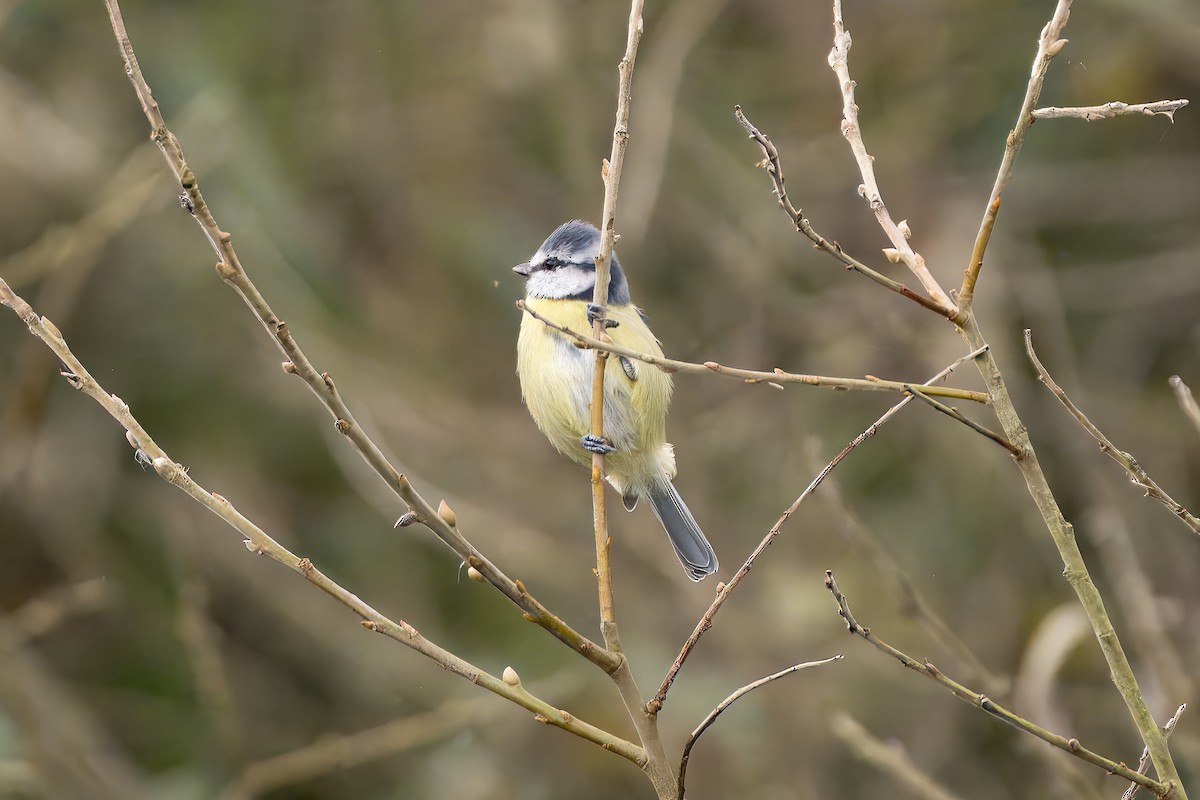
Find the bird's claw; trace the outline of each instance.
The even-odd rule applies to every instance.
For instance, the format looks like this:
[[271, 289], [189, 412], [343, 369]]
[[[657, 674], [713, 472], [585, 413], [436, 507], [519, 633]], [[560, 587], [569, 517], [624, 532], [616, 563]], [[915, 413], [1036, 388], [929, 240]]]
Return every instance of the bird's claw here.
[[593, 303], [589, 303], [587, 307], [587, 317], [589, 324], [594, 325], [599, 320], [603, 320], [603, 328], [608, 329], [617, 327], [621, 324], [618, 321], [605, 318], [604, 312], [605, 310], [603, 306]]
[[616, 451], [616, 448], [611, 445], [606, 438], [591, 434], [581, 437], [580, 443], [585, 449], [595, 453], [604, 454], [608, 454]]

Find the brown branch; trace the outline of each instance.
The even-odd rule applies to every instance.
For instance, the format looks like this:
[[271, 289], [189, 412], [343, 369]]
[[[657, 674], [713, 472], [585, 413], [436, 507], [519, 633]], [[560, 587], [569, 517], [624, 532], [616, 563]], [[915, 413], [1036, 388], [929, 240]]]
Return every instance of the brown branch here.
[[1132, 115], [1162, 115], [1168, 117], [1173, 123], [1175, 113], [1189, 104], [1188, 99], [1177, 99], [1130, 105], [1120, 101], [1113, 101], [1102, 105], [1082, 107], [1046, 107], [1033, 110], [1030, 115], [1035, 119], [1057, 119], [1070, 118], [1079, 119], [1089, 122], [1121, 116]]
[[870, 629], [859, 624], [849, 609], [848, 602], [839, 589], [832, 572], [826, 570], [825, 584], [837, 603], [840, 616], [846, 621], [848, 631], [866, 640], [882, 652], [896, 659], [905, 667], [925, 676], [948, 690], [956, 697], [1000, 720], [1007, 723], [1087, 762], [1148, 788], [1161, 798], [1165, 798], [1173, 788], [1169, 783], [1159, 782], [1124, 765], [1106, 758], [1082, 746], [1077, 739], [1064, 737], [1049, 731], [1019, 716], [983, 695], [975, 692], [949, 678], [928, 661], [918, 661], [874, 635]]
[[843, 655], [839, 654], [832, 657], [816, 661], [799, 663], [745, 685], [736, 690], [714, 708], [688, 737], [683, 748], [679, 771], [677, 800], [683, 800], [684, 794], [686, 773], [691, 751], [700, 737], [716, 720], [720, 715], [739, 699], [750, 692], [778, 679], [802, 670], [829, 664], [843, 659]]
[[972, 305], [975, 287], [983, 264], [984, 257], [1001, 203], [1002, 195], [1010, 180], [1015, 162], [1029, 128], [1034, 122], [1033, 112], [1040, 97], [1050, 62], [1068, 42], [1060, 36], [1070, 16], [1071, 0], [1059, 0], [1052, 16], [1041, 32], [1025, 96], [1014, 127], [1007, 137], [1004, 155], [987, 204], [958, 296], [959, 316], [955, 321], [961, 328]]
[[64, 375], [72, 386], [93, 399], [126, 430], [128, 439], [139, 455], [164, 480], [180, 489], [240, 533], [248, 550], [256, 555], [265, 555], [298, 573], [359, 616], [365, 628], [385, 635], [425, 656], [446, 670], [470, 681], [530, 711], [539, 719], [597, 744], [643, 767], [646, 762], [645, 749], [592, 725], [588, 724], [532, 695], [517, 682], [513, 684], [490, 674], [427, 639], [408, 623], [389, 619], [319, 571], [309, 559], [297, 557], [242, 514], [226, 498], [205, 489], [192, 478], [186, 468], [173, 460], [148, 434], [121, 399], [107, 392], [91, 375], [73, 353], [56, 327], [48, 320], [39, 315], [0, 278], [0, 304], [10, 307], [65, 365]]
[[957, 421], [1003, 447], [1014, 457], [1019, 457], [1020, 453], [1011, 443], [995, 432], [966, 417], [955, 409], [931, 398], [923, 389], [910, 385], [906, 385], [906, 389], [910, 390], [915, 396], [936, 410]]
[[[720, 584], [715, 598], [683, 645], [680, 652], [666, 674], [657, 693], [647, 706], [652, 713], [657, 714], [664, 705], [668, 693], [684, 663], [703, 635], [711, 626], [716, 615], [734, 589], [749, 572], [755, 560], [777, 537], [785, 523], [801, 504], [820, 484], [830, 472], [856, 448], [872, 436], [914, 398], [910, 394], [885, 413], [854, 439], [825, 466], [784, 513], [752, 552], [742, 566], [727, 583]], [[947, 376], [961, 363], [978, 357], [982, 352], [977, 350], [962, 356], [931, 378], [929, 382], [933, 383]]]
[[779, 153], [773, 142], [746, 118], [739, 104], [734, 110], [735, 118], [759, 146], [764, 156], [760, 164], [767, 172], [773, 182], [778, 203], [794, 224], [796, 230], [813, 242], [814, 247], [830, 255], [847, 269], [861, 274], [874, 282], [915, 302], [924, 307], [950, 319], [954, 317], [956, 310], [938, 303], [916, 292], [907, 286], [886, 276], [845, 253], [839, 245], [826, 239], [816, 231], [801, 210], [795, 208], [787, 193]]
[[844, 26], [841, 0], [833, 0], [834, 45], [828, 56], [829, 67], [836, 73], [843, 100], [843, 117], [841, 131], [851, 148], [863, 180], [858, 192], [867, 200], [881, 227], [894, 248], [888, 255], [902, 262], [917, 278], [935, 303], [947, 310], [957, 311], [957, 307], [928, 270], [922, 256], [914, 251], [908, 242], [910, 232], [907, 227], [893, 221], [884, 203], [874, 172], [874, 158], [867, 152], [858, 119], [858, 110], [854, 94], [855, 85], [849, 75], [848, 56], [852, 41]]
[[[646, 754], [642, 767], [660, 798], [672, 797], [676, 789], [676, 777], [668, 762], [654, 714], [648, 713], [628, 661], [622, 652], [614, 607], [604, 475], [604, 454], [593, 452], [591, 478], [596, 567], [601, 632], [607, 649], [619, 659], [618, 667], [610, 672]], [[601, 236], [600, 249], [596, 259], [596, 280], [592, 302], [601, 309], [594, 322], [593, 334], [596, 339], [603, 338], [605, 327], [604, 311], [608, 297], [611, 258], [615, 242], [616, 208], [620, 180], [628, 142], [634, 64], [644, 27], [643, 0], [631, 0], [625, 52], [618, 66], [619, 79], [617, 104], [610, 157], [602, 165], [604, 197], [600, 228]], [[590, 411], [590, 433], [603, 440], [603, 419], [604, 387], [607, 353], [597, 350], [595, 354]]]
[[546, 325], [571, 337], [582, 347], [633, 358], [658, 367], [666, 372], [680, 372], [694, 374], [717, 374], [751, 383], [781, 384], [794, 383], [821, 387], [844, 391], [896, 392], [901, 393], [909, 391], [908, 387], [914, 387], [926, 394], [987, 404], [989, 400], [986, 392], [885, 380], [873, 377], [858, 379], [790, 373], [778, 369], [768, 372], [729, 367], [716, 362], [692, 363], [643, 353], [624, 346], [580, 333], [547, 318], [528, 307], [523, 301], [517, 300], [518, 307]]
[[1030, 329], [1026, 329], [1024, 333], [1027, 354], [1036, 370], [1039, 378], [1077, 421], [1099, 444], [1101, 450], [1125, 469], [1133, 483], [1145, 490], [1145, 494], [1167, 508], [1196, 533], [1200, 535], [1200, 520], [1165, 492], [1146, 472], [1132, 455], [1116, 447], [1083, 413], [1070, 399], [1064, 390], [1053, 380], [1033, 349]]
[[179, 140], [167, 127], [152, 92], [142, 74], [116, 0], [105, 0], [128, 76], [149, 123], [152, 136], [182, 188], [185, 208], [195, 219], [218, 257], [217, 271], [220, 277], [238, 293], [287, 359], [282, 366], [287, 373], [299, 376], [330, 413], [339, 432], [343, 433], [367, 463], [414, 514], [414, 519], [427, 527], [468, 565], [476, 568], [487, 580], [523, 611], [524, 615], [609, 674], [620, 667], [620, 658], [572, 629], [533, 597], [519, 581], [512, 580], [482, 554], [452, 525], [446, 522], [391, 463], [355, 419], [327, 372], [318, 372], [293, 337], [286, 323], [277, 317], [241, 265], [229, 234], [220, 229], [199, 188], [197, 178], [187, 163]]
[[1196, 429], [1200, 433], [1200, 406], [1197, 402], [1191, 390], [1178, 375], [1173, 375], [1168, 381], [1184, 414]]

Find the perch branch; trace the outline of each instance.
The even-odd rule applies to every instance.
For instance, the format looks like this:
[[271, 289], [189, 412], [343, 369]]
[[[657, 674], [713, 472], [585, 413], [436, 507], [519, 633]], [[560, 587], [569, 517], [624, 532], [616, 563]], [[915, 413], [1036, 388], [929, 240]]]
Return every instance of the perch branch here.
[[867, 200], [881, 227], [892, 244], [894, 255], [915, 275], [934, 302], [945, 309], [957, 312], [957, 307], [926, 267], [923, 257], [916, 253], [908, 243], [909, 231], [893, 221], [883, 199], [874, 173], [873, 158], [866, 149], [858, 119], [858, 110], [854, 95], [855, 85], [849, 75], [848, 54], [853, 41], [844, 26], [841, 0], [833, 0], [834, 44], [828, 58], [829, 67], [836, 73], [843, 100], [843, 117], [841, 131], [851, 148], [863, 180], [858, 192]]
[[[607, 649], [619, 659], [618, 667], [610, 672], [646, 754], [641, 766], [660, 798], [673, 797], [676, 790], [676, 776], [667, 759], [655, 716], [647, 711], [628, 661], [622, 651], [615, 614], [610, 559], [610, 543], [605, 500], [604, 453], [593, 452], [591, 479], [596, 565], [601, 632]], [[611, 258], [615, 242], [616, 208], [619, 187], [629, 136], [633, 70], [640, 40], [644, 30], [643, 0], [631, 0], [625, 52], [618, 65], [618, 95], [610, 157], [602, 165], [604, 196], [600, 227], [601, 235], [600, 251], [596, 259], [596, 282], [592, 303], [601, 309], [593, 324], [593, 335], [597, 339], [603, 338], [606, 325], [604, 313], [608, 297]], [[603, 411], [605, 370], [608, 354], [598, 349], [595, 353], [590, 411], [591, 434], [603, 440]]]
[[1029, 128], [1034, 120], [1033, 113], [1041, 93], [1050, 62], [1068, 42], [1060, 36], [1070, 16], [1071, 0], [1059, 0], [1052, 16], [1041, 32], [1025, 96], [1014, 127], [1007, 137], [1004, 155], [979, 228], [958, 296], [959, 316], [955, 321], [961, 327], [972, 305], [975, 287], [1000, 206], [1002, 195], [1010, 180], [1015, 162]]
[[816, 231], [800, 209], [795, 208], [787, 193], [779, 153], [772, 141], [747, 119], [739, 104], [734, 111], [736, 120], [759, 146], [764, 156], [760, 164], [767, 172], [773, 183], [778, 203], [794, 224], [796, 230], [813, 242], [815, 248], [827, 253], [842, 264], [847, 269], [858, 273], [878, 284], [911, 300], [926, 308], [952, 320], [956, 310], [940, 304], [916, 292], [907, 286], [884, 275], [845, 253], [839, 245], [826, 239]]
[[580, 333], [546, 318], [530, 308], [521, 301], [517, 301], [518, 307], [548, 326], [572, 338], [582, 347], [633, 358], [658, 367], [666, 372], [681, 372], [695, 374], [717, 374], [751, 383], [781, 384], [794, 383], [834, 389], [879, 392], [907, 392], [911, 386], [925, 394], [988, 404], [988, 394], [984, 392], [921, 384], [911, 384], [874, 378], [857, 379], [789, 373], [779, 369], [768, 372], [743, 369], [723, 365], [716, 362], [693, 363], [646, 354], [618, 344]]
[[616, 753], [641, 766], [647, 761], [643, 748], [578, 719], [532, 695], [517, 682], [511, 684], [486, 672], [427, 639], [408, 623], [389, 619], [319, 571], [309, 559], [297, 557], [242, 514], [225, 498], [204, 488], [192, 479], [185, 467], [171, 459], [143, 428], [123, 401], [102, 388], [75, 356], [54, 324], [41, 317], [0, 278], [0, 303], [11, 308], [37, 337], [55, 353], [65, 366], [63, 374], [72, 386], [92, 398], [126, 430], [129, 442], [158, 475], [190, 496], [241, 534], [250, 553], [267, 556], [298, 573], [358, 615], [364, 627], [387, 636], [425, 656], [442, 667], [534, 713], [537, 719], [559, 727]]
[[745, 685], [736, 690], [714, 708], [688, 737], [683, 748], [679, 771], [677, 800], [683, 800], [684, 794], [686, 772], [691, 752], [701, 735], [715, 722], [717, 718], [735, 702], [746, 694], [771, 682], [799, 671], [832, 663], [843, 659], [843, 655], [839, 654], [832, 657], [816, 661], [799, 663]]
[[1030, 115], [1035, 119], [1057, 119], [1068, 118], [1081, 119], [1088, 122], [1130, 115], [1164, 115], [1174, 122], [1175, 113], [1189, 104], [1188, 99], [1177, 99], [1130, 105], [1120, 101], [1113, 101], [1102, 105], [1082, 107], [1046, 107], [1033, 110]]
[[[857, 447], [871, 437], [887, 422], [913, 399], [911, 393], [892, 407], [853, 440], [826, 465], [778, 520], [728, 583], [720, 585], [715, 598], [683, 645], [680, 652], [666, 674], [655, 697], [650, 701], [649, 708], [656, 715], [665, 703], [666, 697], [682, 666], [703, 635], [711, 626], [714, 618], [733, 590], [751, 569], [755, 560], [773, 541], [789, 518], [835, 467]], [[980, 355], [984, 351], [976, 350], [959, 358], [931, 378], [929, 383], [933, 383], [946, 377], [959, 365]]]
[[827, 570], [825, 584], [837, 603], [840, 616], [845, 620], [850, 633], [861, 637], [886, 654], [896, 659], [904, 666], [927, 677], [950, 691], [953, 695], [986, 713], [1104, 770], [1146, 787], [1160, 797], [1165, 797], [1172, 788], [1170, 784], [1157, 781], [1083, 747], [1077, 739], [1064, 737], [1049, 731], [1017, 715], [983, 695], [975, 692], [949, 678], [929, 662], [918, 661], [875, 636], [870, 629], [859, 624], [849, 609], [848, 602], [838, 587], [832, 572]]
[[116, 0], [105, 0], [113, 29], [128, 76], [151, 129], [151, 135], [183, 189], [181, 199], [218, 256], [217, 274], [240, 295], [286, 358], [284, 372], [299, 376], [332, 415], [335, 425], [386, 484], [408, 506], [413, 520], [421, 522], [470, 566], [475, 567], [487, 580], [524, 612], [526, 618], [534, 622], [605, 671], [611, 673], [620, 666], [620, 657], [578, 633], [531, 596], [523, 584], [508, 577], [479, 551], [452, 525], [445, 521], [392, 464], [354, 418], [328, 373], [318, 372], [297, 343], [285, 322], [277, 317], [241, 265], [229, 234], [220, 229], [199, 188], [197, 179], [185, 158], [181, 144], [168, 127], [141, 71]]
[[1024, 333], [1027, 353], [1038, 374], [1039, 379], [1079, 423], [1099, 444], [1101, 450], [1125, 469], [1134, 484], [1144, 489], [1146, 495], [1167, 508], [1196, 533], [1200, 535], [1200, 520], [1165, 492], [1146, 472], [1132, 455], [1116, 447], [1083, 413], [1070, 399], [1066, 393], [1052, 378], [1034, 351], [1030, 329], [1026, 329]]

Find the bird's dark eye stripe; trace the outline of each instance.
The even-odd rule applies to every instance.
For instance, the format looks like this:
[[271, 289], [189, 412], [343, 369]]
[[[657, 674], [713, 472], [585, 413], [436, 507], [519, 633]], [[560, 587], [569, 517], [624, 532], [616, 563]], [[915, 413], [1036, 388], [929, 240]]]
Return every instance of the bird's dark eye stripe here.
[[554, 269], [563, 266], [564, 262], [559, 257], [553, 256], [549, 256], [543, 260], [542, 264], [543, 268], [550, 269]]

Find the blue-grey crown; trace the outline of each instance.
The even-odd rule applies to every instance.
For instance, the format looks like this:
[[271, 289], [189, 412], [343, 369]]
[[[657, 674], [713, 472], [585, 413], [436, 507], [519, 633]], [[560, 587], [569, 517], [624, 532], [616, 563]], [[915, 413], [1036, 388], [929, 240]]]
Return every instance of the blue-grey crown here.
[[[601, 233], [593, 224], [582, 220], [573, 220], [559, 226], [545, 241], [540, 249], [543, 254], [557, 253], [565, 260], [575, 264], [594, 268], [596, 255], [599, 253]], [[622, 268], [614, 250], [610, 263], [610, 280], [607, 303], [614, 305], [625, 305], [631, 302], [628, 285]], [[584, 292], [571, 299], [592, 299], [592, 294]]]

